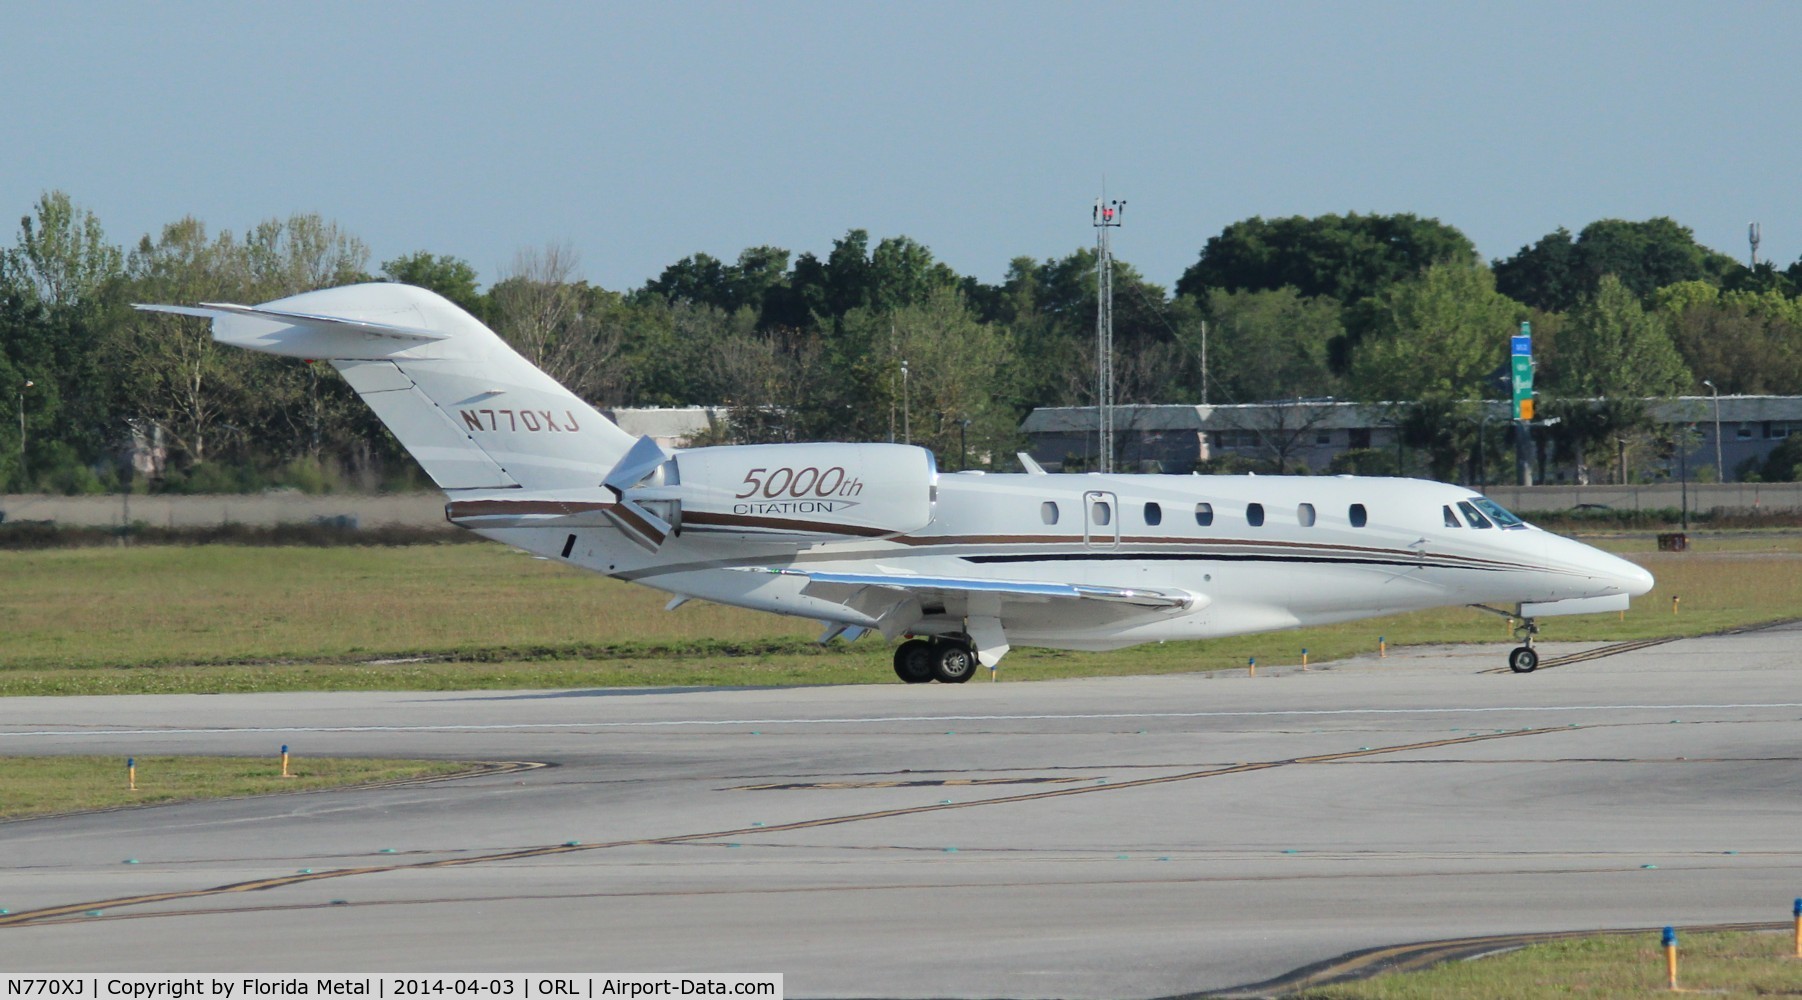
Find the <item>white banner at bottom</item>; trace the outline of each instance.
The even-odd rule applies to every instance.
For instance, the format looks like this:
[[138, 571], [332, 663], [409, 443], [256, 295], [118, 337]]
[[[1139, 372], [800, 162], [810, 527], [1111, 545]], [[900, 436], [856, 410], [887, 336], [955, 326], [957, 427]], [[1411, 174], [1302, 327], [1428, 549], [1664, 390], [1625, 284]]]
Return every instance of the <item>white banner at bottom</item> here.
[[0, 1000], [68, 1000], [272, 1000], [296, 996], [363, 997], [380, 1000], [618, 1000], [641, 998], [742, 997], [782, 1000], [784, 985], [781, 973], [737, 974], [628, 973], [624, 974], [194, 974], [41, 974], [7, 973], [0, 977]]

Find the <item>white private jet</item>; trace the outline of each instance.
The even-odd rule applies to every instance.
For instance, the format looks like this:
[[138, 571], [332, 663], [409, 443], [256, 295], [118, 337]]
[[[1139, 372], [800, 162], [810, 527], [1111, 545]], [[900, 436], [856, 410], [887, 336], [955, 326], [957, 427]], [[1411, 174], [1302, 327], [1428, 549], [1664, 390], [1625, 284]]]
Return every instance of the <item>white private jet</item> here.
[[1046, 474], [1027, 458], [1028, 474], [939, 473], [930, 451], [906, 445], [845, 443], [750, 445], [667, 450], [648, 437], [635, 439], [527, 361], [472, 316], [432, 291], [376, 282], [310, 292], [263, 304], [139, 305], [138, 309], [208, 317], [216, 342], [275, 354], [330, 361], [446, 494], [449, 521], [529, 552], [672, 593], [671, 609], [691, 598], [821, 620], [824, 640], [876, 630], [895, 640], [894, 670], [904, 681], [961, 683], [1017, 645], [1096, 650], [1323, 624], [1439, 606], [1470, 605], [1521, 619], [1509, 665], [1523, 674], [1538, 666], [1535, 617], [1619, 610], [1654, 585], [1650, 573], [1633, 563], [1529, 525], [1483, 496], [1447, 484], [1393, 478]]

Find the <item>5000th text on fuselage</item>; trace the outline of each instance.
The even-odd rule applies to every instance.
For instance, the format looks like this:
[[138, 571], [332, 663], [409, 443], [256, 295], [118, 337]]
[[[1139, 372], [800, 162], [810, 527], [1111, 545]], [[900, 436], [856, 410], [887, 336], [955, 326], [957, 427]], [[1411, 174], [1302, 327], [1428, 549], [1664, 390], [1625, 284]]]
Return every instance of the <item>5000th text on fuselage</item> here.
[[809, 466], [797, 470], [786, 466], [773, 469], [755, 468], [746, 473], [741, 483], [747, 488], [734, 495], [737, 500], [758, 495], [771, 499], [785, 497], [850, 497], [860, 495], [863, 487], [860, 479], [848, 477], [845, 468], [836, 466], [823, 469]]

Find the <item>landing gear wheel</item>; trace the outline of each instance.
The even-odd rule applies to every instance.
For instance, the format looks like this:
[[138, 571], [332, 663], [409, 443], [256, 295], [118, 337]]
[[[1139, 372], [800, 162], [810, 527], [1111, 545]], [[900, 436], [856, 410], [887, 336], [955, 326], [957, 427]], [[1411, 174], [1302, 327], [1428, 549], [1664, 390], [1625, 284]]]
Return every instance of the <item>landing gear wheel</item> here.
[[932, 663], [932, 673], [941, 683], [960, 684], [967, 681], [974, 675], [978, 661], [972, 649], [967, 646], [952, 642], [945, 642], [937, 645]]
[[933, 679], [934, 671], [934, 647], [925, 639], [911, 639], [896, 647], [893, 659], [894, 669], [899, 678], [909, 684], [927, 683]]
[[1538, 653], [1528, 645], [1515, 648], [1509, 655], [1509, 665], [1512, 671], [1518, 673], [1530, 673], [1537, 668], [1539, 661]]

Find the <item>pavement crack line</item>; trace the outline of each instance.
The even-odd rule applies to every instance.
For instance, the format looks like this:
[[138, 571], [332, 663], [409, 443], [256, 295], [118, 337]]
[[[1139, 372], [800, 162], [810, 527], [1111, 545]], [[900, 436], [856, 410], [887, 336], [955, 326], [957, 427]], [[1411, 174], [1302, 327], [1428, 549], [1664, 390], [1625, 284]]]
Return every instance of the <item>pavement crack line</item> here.
[[[1745, 634], [1798, 624], [1802, 619], [1789, 618], [1770, 622], [1757, 623], [1693, 636], [1677, 635], [1625, 641], [1546, 660], [1540, 663], [1537, 669], [1546, 669], [1618, 655], [1686, 639], [1719, 637]], [[1509, 667], [1486, 669], [1478, 672], [1486, 674], [1503, 674], [1512, 672]]]
[[997, 797], [887, 809], [782, 823], [659, 837], [626, 839], [585, 844], [573, 842], [431, 861], [367, 866], [301, 873], [194, 889], [178, 890], [43, 907], [0, 916], [0, 929], [71, 917], [97, 917], [110, 909], [285, 887], [330, 879], [404, 871], [458, 867], [628, 847], [685, 844], [728, 838], [757, 836], [946, 811], [1013, 804], [1078, 795], [1094, 794], [1260, 771], [1296, 765], [1324, 763], [1521, 737], [1577, 731], [1585, 726], [1555, 726], [1481, 734], [1341, 752], [1255, 762], [1117, 782], [1051, 789]]
[[[1269, 980], [1223, 990], [1166, 997], [1159, 1000], [1203, 1000], [1207, 998], [1277, 998], [1304, 989], [1364, 979], [1381, 974], [1418, 971], [1450, 961], [1468, 959], [1543, 943], [1596, 936], [1657, 935], [1660, 927], [1643, 927], [1519, 933], [1489, 936], [1459, 938], [1361, 949], [1322, 962], [1314, 963]], [[1678, 928], [1685, 933], [1732, 931], [1747, 932], [1782, 931], [1792, 927], [1787, 922], [1684, 925]]]

